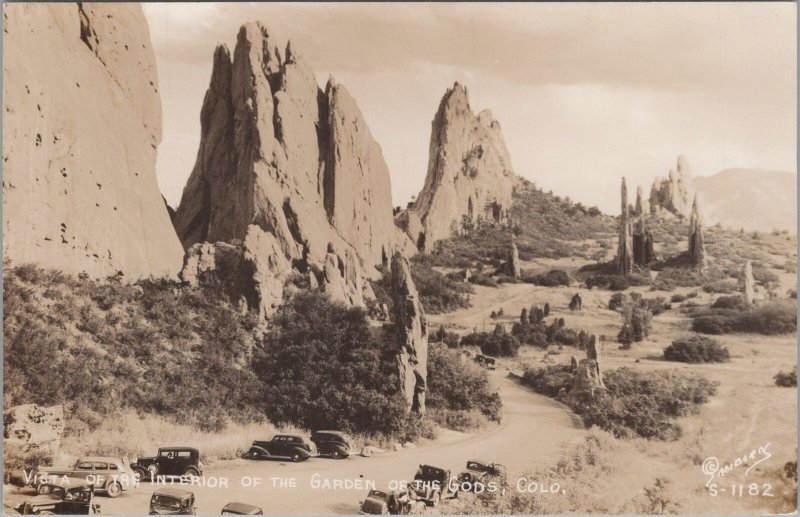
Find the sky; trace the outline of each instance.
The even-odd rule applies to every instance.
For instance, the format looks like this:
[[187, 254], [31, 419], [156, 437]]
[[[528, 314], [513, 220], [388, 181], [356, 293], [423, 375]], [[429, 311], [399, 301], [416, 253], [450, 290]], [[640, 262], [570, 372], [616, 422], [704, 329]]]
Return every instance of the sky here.
[[200, 138], [200, 108], [209, 81], [214, 48], [221, 43], [233, 49], [239, 26], [249, 21], [262, 21], [281, 45], [288, 39], [314, 71], [322, 88], [331, 74], [353, 95], [383, 153], [391, 174], [394, 204], [404, 204], [421, 190], [427, 169], [431, 122], [444, 92], [456, 81], [466, 85], [474, 112], [489, 108], [501, 125], [516, 173], [557, 194], [616, 214], [620, 176], [626, 176], [629, 185], [643, 184], [646, 193], [655, 176], [666, 176], [680, 154], [687, 155], [695, 175], [710, 175], [727, 168], [756, 168], [797, 173], [796, 5], [792, 3], [531, 3], [411, 3], [246, 3], [144, 3], [157, 62], [163, 113], [163, 139], [158, 151], [157, 173], [160, 187], [171, 206], [176, 207], [195, 160]]

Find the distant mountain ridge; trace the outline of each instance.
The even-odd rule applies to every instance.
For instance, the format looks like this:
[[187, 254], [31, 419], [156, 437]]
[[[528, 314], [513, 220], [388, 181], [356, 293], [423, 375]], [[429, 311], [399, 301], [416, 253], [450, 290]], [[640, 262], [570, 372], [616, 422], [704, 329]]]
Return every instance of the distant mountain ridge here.
[[703, 210], [707, 224], [720, 223], [724, 226], [736, 229], [743, 228], [748, 231], [769, 231], [775, 229], [788, 230], [796, 234], [797, 202], [797, 175], [789, 172], [736, 168], [723, 170], [711, 176], [694, 178], [693, 184], [703, 201]]

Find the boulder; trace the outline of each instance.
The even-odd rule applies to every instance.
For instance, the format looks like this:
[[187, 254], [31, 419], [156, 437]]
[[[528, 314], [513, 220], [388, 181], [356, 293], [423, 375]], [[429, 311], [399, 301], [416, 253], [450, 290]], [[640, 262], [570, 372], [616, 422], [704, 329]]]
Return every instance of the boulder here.
[[123, 272], [125, 279], [176, 276], [181, 267], [183, 252], [155, 178], [156, 151], [162, 137], [162, 118], [155, 58], [146, 21], [140, 4], [78, 3], [23, 3], [5, 6], [3, 23], [5, 48], [14, 50], [4, 54], [3, 179], [3, 256], [13, 264], [33, 263], [75, 274], [83, 272], [97, 279]]
[[384, 453], [385, 451], [379, 447], [367, 445], [362, 448], [360, 454], [363, 457], [370, 457], [376, 454]]
[[408, 260], [397, 251], [392, 257], [391, 272], [395, 327], [395, 335], [398, 341], [397, 361], [401, 384], [401, 390], [406, 400], [408, 409], [421, 414], [425, 412], [425, 397], [427, 378], [428, 340], [427, 325], [423, 308], [411, 275]]
[[396, 452], [400, 451], [404, 448], [403, 447], [400, 443], [396, 443], [392, 445], [392, 450]]
[[411, 209], [419, 218], [424, 229], [424, 238], [419, 249], [430, 250], [436, 241], [449, 237], [463, 228], [464, 223], [473, 224], [480, 219], [499, 222], [505, 221], [512, 202], [513, 189], [517, 181], [499, 124], [487, 109], [475, 115], [470, 107], [466, 88], [457, 82], [444, 95], [432, 123], [428, 169], [424, 185]]
[[44, 407], [33, 404], [25, 404], [10, 408], [4, 411], [4, 447], [7, 453], [26, 453], [38, 450], [46, 450], [52, 456], [56, 455], [60, 446], [60, 441], [65, 425], [63, 406], [59, 405]]

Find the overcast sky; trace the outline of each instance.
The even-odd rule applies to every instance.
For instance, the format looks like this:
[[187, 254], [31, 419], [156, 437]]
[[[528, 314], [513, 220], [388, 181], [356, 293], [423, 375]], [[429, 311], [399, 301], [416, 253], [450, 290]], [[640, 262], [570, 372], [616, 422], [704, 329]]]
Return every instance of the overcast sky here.
[[321, 86], [331, 73], [356, 99], [391, 171], [394, 204], [404, 203], [422, 188], [427, 167], [430, 124], [442, 95], [457, 80], [467, 86], [473, 111], [489, 108], [502, 127], [516, 172], [557, 193], [616, 214], [620, 176], [627, 175], [629, 184], [649, 186], [655, 176], [666, 174], [681, 153], [688, 156], [696, 175], [710, 175], [726, 168], [741, 167], [796, 171], [796, 6], [790, 3], [624, 4], [311, 4], [174, 4], [144, 4], [157, 59], [164, 119], [158, 166], [159, 183], [170, 205], [176, 206], [195, 159], [200, 137], [199, 113], [209, 80], [214, 46], [225, 42], [232, 51], [239, 26], [248, 21], [261, 20], [282, 45], [289, 38], [315, 72]]

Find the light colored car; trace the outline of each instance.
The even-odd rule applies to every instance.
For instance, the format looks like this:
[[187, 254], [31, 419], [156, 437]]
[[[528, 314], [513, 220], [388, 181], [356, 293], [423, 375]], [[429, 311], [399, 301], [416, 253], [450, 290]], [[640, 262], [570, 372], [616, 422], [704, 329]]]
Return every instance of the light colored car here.
[[40, 467], [37, 471], [33, 483], [39, 493], [47, 489], [48, 483], [53, 483], [64, 477], [84, 480], [85, 482], [94, 484], [96, 490], [105, 492], [110, 497], [114, 498], [120, 495], [123, 490], [127, 490], [134, 480], [132, 471], [126, 467], [121, 458], [93, 456], [80, 458], [70, 467]]

